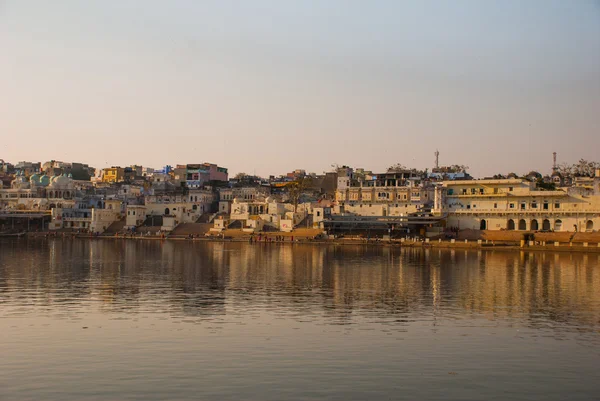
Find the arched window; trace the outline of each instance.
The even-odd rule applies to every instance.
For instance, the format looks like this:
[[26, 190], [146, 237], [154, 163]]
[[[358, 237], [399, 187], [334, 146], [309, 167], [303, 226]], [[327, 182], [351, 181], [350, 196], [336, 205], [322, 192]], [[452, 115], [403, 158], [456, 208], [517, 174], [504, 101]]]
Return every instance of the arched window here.
[[480, 222], [480, 230], [486, 230], [487, 228], [487, 223], [485, 219], [482, 219]]
[[520, 219], [522, 220], [519, 220], [519, 227], [518, 229], [522, 231], [527, 230], [527, 225], [525, 220], [524, 219]]
[[170, 212], [169, 208], [165, 208], [164, 214], [168, 216]]
[[586, 231], [588, 232], [592, 232], [593, 230], [593, 222], [592, 220], [588, 220], [586, 224]]
[[551, 228], [550, 221], [548, 219], [544, 219], [546, 220], [543, 220], [542, 229], [544, 231], [549, 231]]
[[555, 221], [554, 228], [555, 231], [561, 231], [562, 227], [562, 221], [559, 219]]
[[514, 220], [510, 219], [509, 219], [507, 225], [507, 229], [510, 230], [515, 230], [515, 225]]
[[536, 231], [539, 229], [538, 223], [539, 222], [535, 219], [531, 221], [531, 224], [530, 229]]

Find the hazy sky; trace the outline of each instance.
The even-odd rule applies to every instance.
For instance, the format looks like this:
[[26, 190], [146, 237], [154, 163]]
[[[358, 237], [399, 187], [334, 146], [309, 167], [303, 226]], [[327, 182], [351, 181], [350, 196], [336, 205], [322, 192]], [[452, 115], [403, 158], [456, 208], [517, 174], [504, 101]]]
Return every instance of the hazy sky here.
[[432, 167], [435, 149], [439, 148], [441, 164], [467, 164], [475, 176], [534, 169], [549, 172], [553, 150], [558, 152], [559, 161], [574, 162], [582, 157], [600, 161], [600, 2], [555, 0], [389, 1], [338, 0], [292, 1], [56, 0], [0, 0], [0, 157], [10, 161], [51, 159], [86, 162], [96, 166], [140, 164], [155, 167], [176, 163], [213, 162], [239, 173], [278, 174], [299, 168], [320, 173], [336, 163], [380, 171], [395, 163], [421, 168]]

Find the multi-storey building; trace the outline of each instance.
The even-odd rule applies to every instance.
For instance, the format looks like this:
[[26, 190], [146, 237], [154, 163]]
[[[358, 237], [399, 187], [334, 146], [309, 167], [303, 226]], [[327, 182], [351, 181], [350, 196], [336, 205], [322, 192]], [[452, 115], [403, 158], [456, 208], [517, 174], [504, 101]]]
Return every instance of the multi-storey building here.
[[228, 171], [226, 168], [220, 167], [215, 164], [207, 163], [203, 163], [201, 164], [195, 164], [177, 165], [174, 171], [173, 177], [175, 182], [184, 183], [189, 188], [200, 188], [202, 187], [211, 181], [219, 181], [226, 182], [228, 179]]
[[270, 195], [271, 191], [269, 187], [263, 186], [249, 186], [247, 187], [219, 188], [219, 206], [218, 211], [221, 213], [231, 213], [231, 206], [234, 200], [236, 200], [240, 203], [255, 202], [262, 202]]
[[350, 169], [338, 173], [338, 187], [336, 191], [336, 200], [337, 204], [334, 208], [334, 213], [343, 214], [353, 214], [363, 216], [400, 216], [433, 206], [434, 200], [434, 194], [433, 187], [429, 186], [422, 182], [420, 177], [412, 170], [389, 172], [381, 174], [367, 174], [364, 179], [352, 179], [353, 173]]
[[600, 178], [595, 178], [594, 190], [583, 191], [579, 188], [572, 188], [552, 190], [537, 190], [535, 183], [520, 179], [496, 179], [456, 181], [446, 181], [438, 190], [434, 211], [447, 216], [447, 225], [461, 229], [501, 230], [590, 231], [600, 228]]
[[107, 183], [113, 183], [120, 182], [124, 181], [125, 175], [125, 169], [121, 167], [111, 167], [109, 168], [105, 168], [102, 170], [101, 181]]

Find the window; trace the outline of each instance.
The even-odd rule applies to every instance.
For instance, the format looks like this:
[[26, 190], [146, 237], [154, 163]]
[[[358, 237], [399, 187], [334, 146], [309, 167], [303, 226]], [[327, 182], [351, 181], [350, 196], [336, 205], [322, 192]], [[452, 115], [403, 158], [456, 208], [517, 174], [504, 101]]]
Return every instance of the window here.
[[556, 201], [554, 205], [555, 209], [559, 209], [560, 207], [560, 202]]
[[471, 188], [471, 194], [476, 194], [476, 189], [475, 188]]
[[467, 194], [467, 189], [462, 189], [462, 194], [465, 195]]
[[453, 189], [448, 189], [448, 195], [453, 195], [454, 191]]
[[526, 203], [524, 202], [522, 202], [520, 206], [521, 211], [522, 210], [525, 210], [526, 208]]
[[471, 205], [469, 205], [471, 204], [467, 205], [467, 209], [471, 209]]
[[537, 209], [537, 201], [533, 201], [531, 204], [531, 208], [533, 209]]
[[494, 203], [494, 207], [493, 205], [494, 209], [497, 208], [497, 203]]
[[494, 188], [493, 192], [494, 194], [498, 194], [498, 188]]
[[475, 208], [476, 208], [476, 204], [473, 204], [472, 207]]
[[509, 187], [509, 191], [513, 191], [513, 187]]
[[320, 217], [320, 211], [317, 211], [317, 217]]
[[514, 209], [515, 206], [514, 203], [510, 203], [509, 206], [510, 209]]
[[548, 210], [549, 208], [549, 204], [547, 200], [545, 200], [543, 204], [543, 210]]
[[484, 193], [484, 189], [482, 188], [480, 188], [479, 192], [482, 196]]

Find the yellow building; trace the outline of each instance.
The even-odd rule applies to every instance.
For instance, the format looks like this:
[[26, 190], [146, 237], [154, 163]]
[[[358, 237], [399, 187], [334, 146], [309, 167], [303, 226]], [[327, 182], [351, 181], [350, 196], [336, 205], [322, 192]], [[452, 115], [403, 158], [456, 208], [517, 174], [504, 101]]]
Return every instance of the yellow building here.
[[125, 172], [125, 169], [120, 167], [112, 167], [110, 168], [104, 168], [102, 172], [102, 182], [111, 183], [124, 181]]
[[600, 228], [600, 195], [593, 190], [587, 190], [573, 187], [547, 191], [537, 189], [534, 183], [520, 179], [503, 179], [499, 180], [480, 180], [446, 181], [440, 189], [442, 193], [436, 197], [436, 211], [447, 216], [448, 225], [462, 229], [545, 231], [554, 231], [591, 232]]

